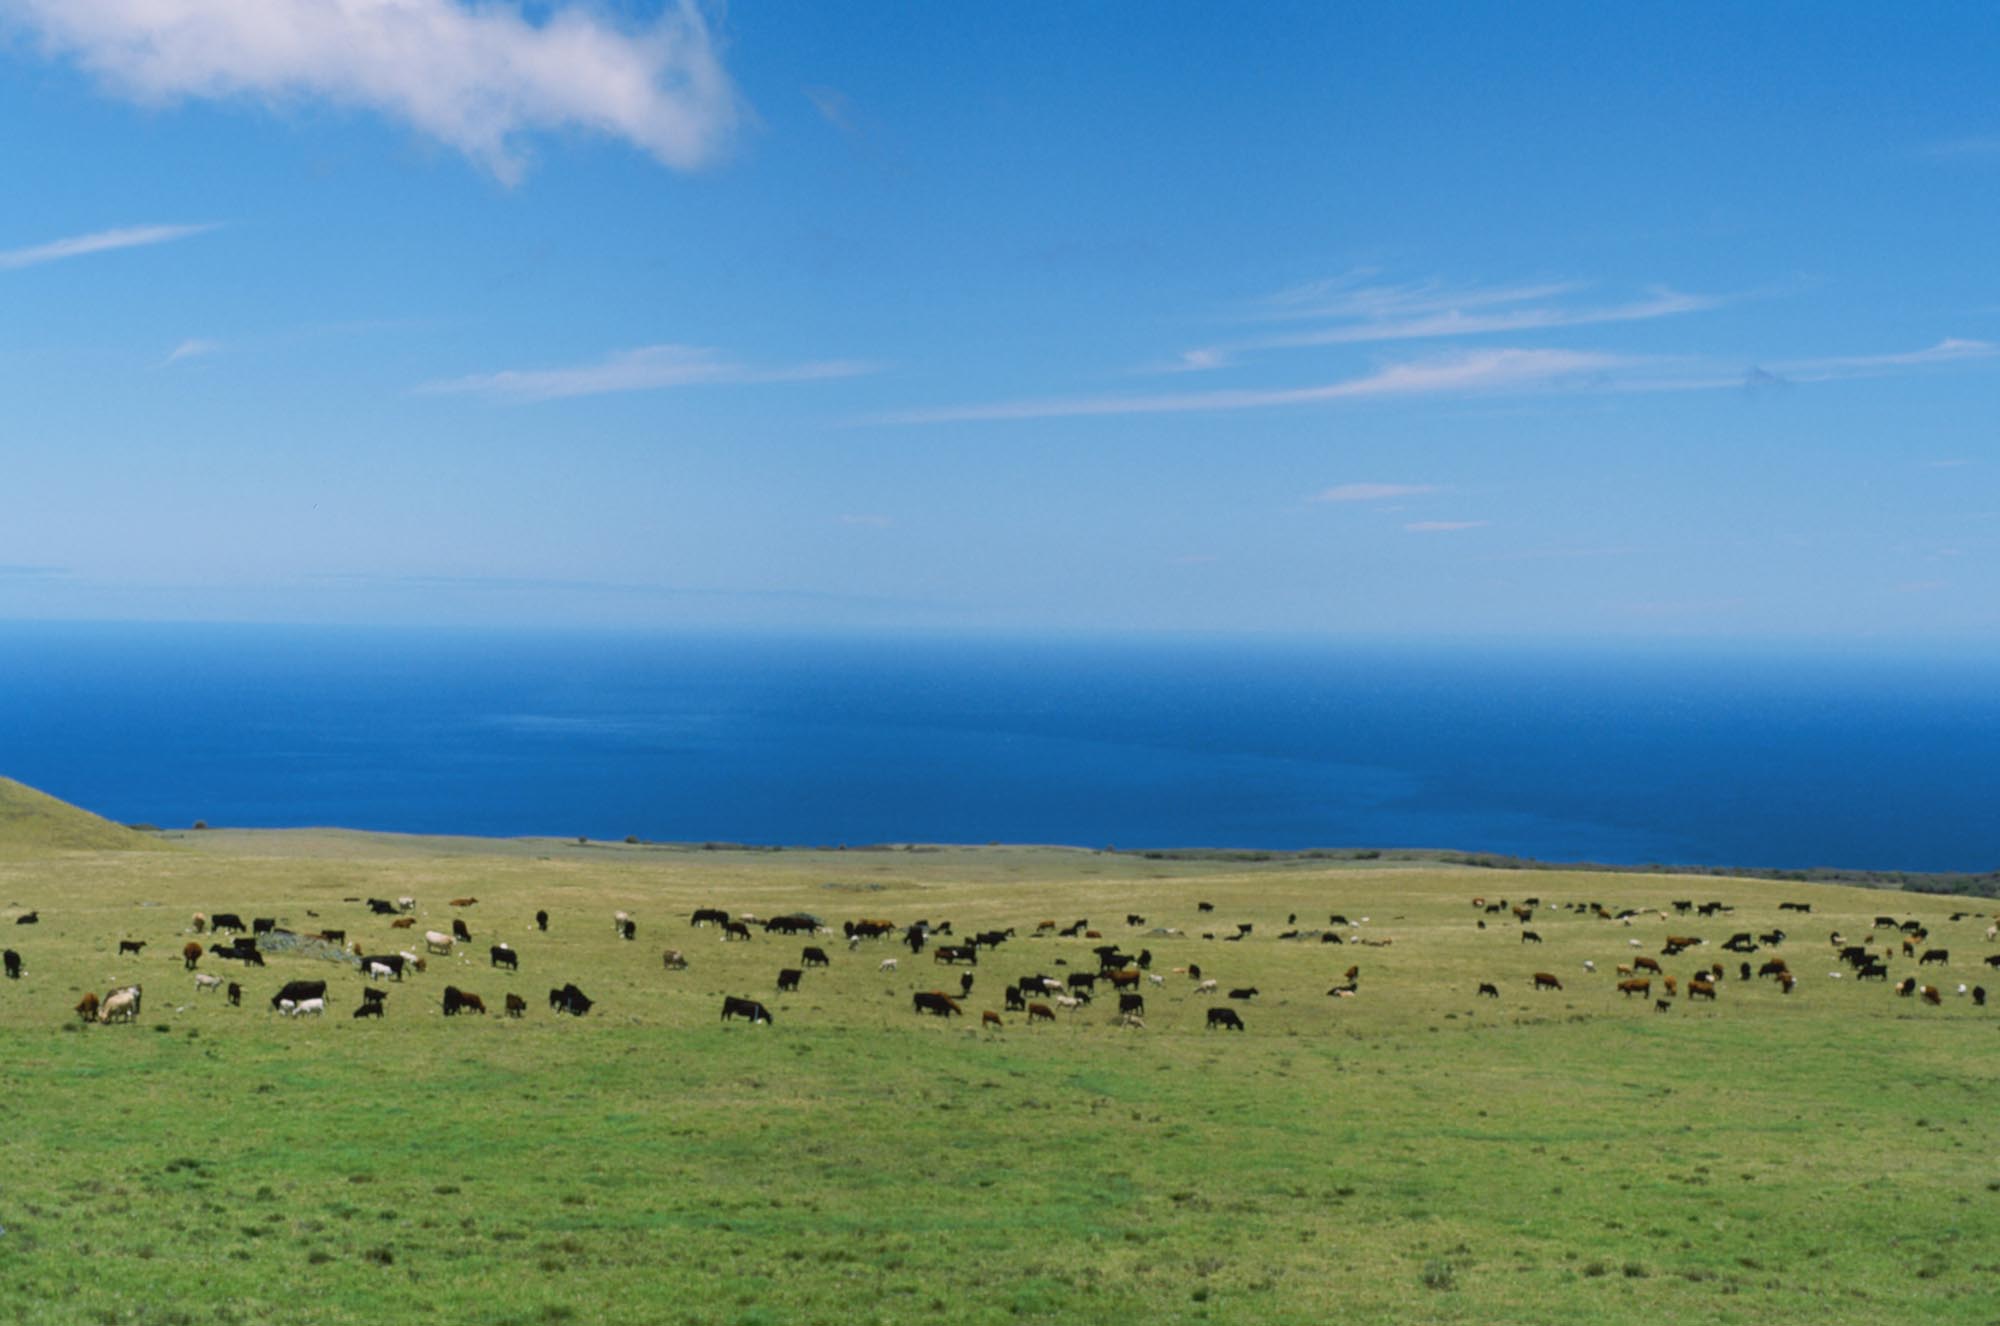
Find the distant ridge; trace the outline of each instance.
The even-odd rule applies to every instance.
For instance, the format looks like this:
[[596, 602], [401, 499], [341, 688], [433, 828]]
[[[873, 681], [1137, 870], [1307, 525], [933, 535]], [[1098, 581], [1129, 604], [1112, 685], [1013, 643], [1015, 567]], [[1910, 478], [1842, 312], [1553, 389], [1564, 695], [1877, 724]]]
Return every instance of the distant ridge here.
[[60, 800], [10, 778], [0, 777], [0, 851], [11, 849], [124, 850], [160, 850], [162, 845], [145, 835]]

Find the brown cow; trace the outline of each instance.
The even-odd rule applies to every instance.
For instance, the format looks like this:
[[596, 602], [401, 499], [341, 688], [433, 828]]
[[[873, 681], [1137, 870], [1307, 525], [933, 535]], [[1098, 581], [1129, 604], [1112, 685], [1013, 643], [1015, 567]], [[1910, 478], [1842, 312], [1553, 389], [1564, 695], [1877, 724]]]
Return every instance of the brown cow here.
[[1108, 973], [1108, 977], [1114, 989], [1137, 988], [1143, 974], [1139, 969], [1134, 968]]
[[1533, 988], [1538, 991], [1544, 989], [1553, 989], [1559, 991], [1563, 989], [1562, 985], [1558, 978], [1553, 974], [1545, 972], [1538, 972], [1533, 975]]
[[505, 997], [505, 1006], [506, 1016], [510, 1018], [519, 1018], [523, 1016], [527, 1007], [526, 1002], [521, 996], [509, 992]]
[[1663, 984], [1668, 996], [1673, 996], [1677, 995], [1677, 979], [1673, 976], [1669, 975], [1663, 977]]
[[94, 992], [86, 992], [75, 1007], [75, 1011], [84, 1023], [92, 1023], [96, 1021], [99, 1008], [99, 998]]
[[1660, 966], [1655, 958], [1641, 956], [1634, 959], [1634, 970], [1649, 971], [1655, 974], [1663, 974]]
[[1649, 995], [1651, 987], [1650, 979], [1631, 979], [1618, 982], [1617, 989], [1624, 995], [1628, 997], [1635, 994], [1642, 995]]
[[997, 1028], [1004, 1027], [1004, 1023], [999, 1013], [989, 1010], [982, 1012], [982, 1027], [988, 1026]]
[[478, 901], [473, 897], [459, 898], [451, 899], [448, 905], [455, 907], [465, 907], [473, 905]]
[[1924, 985], [1921, 989], [1921, 997], [1924, 1002], [1933, 1005], [1939, 1005], [1941, 1001], [1940, 993], [1936, 987], [1929, 985]]
[[401, 917], [391, 921], [391, 928], [402, 929], [407, 929], [413, 927], [416, 922], [416, 918], [412, 917]]
[[1055, 1015], [1053, 1011], [1048, 1005], [1037, 1002], [1030, 1002], [1027, 1009], [1028, 1020], [1031, 1025], [1035, 1022], [1045, 1020], [1051, 1022], [1055, 1022]]
[[1704, 997], [1712, 1001], [1716, 998], [1716, 990], [1713, 982], [1698, 978], [1691, 978], [1688, 984], [1688, 994], [1690, 999]]
[[190, 941], [183, 948], [184, 969], [191, 971], [196, 969], [198, 962], [204, 951], [199, 943]]

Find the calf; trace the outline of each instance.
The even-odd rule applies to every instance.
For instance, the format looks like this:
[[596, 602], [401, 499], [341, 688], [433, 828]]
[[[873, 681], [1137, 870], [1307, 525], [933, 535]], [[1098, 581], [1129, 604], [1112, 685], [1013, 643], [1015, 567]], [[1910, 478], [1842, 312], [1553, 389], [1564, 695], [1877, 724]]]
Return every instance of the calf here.
[[242, 989], [239, 983], [232, 981], [227, 986], [226, 995], [228, 1004], [233, 1007], [241, 1007]]
[[468, 1010], [484, 1014], [485, 1010], [483, 1003], [478, 996], [466, 993], [453, 986], [447, 985], [443, 992], [443, 1012], [445, 1017], [452, 1017]]
[[1539, 944], [1543, 942], [1539, 934], [1533, 931], [1524, 929], [1520, 935], [1521, 943], [1527, 943], [1531, 942]]
[[678, 949], [668, 949], [663, 954], [663, 965], [666, 970], [685, 970], [688, 964], [684, 955]]
[[118, 954], [122, 956], [126, 954], [140, 954], [148, 941], [120, 940], [118, 946]]
[[198, 973], [195, 977], [195, 986], [197, 993], [220, 991], [224, 983], [220, 977], [204, 973]]
[[1233, 1009], [1218, 1006], [1207, 1009], [1206, 1029], [1214, 1029], [1218, 1027], [1242, 1031], [1246, 1029], [1239, 1015]]
[[1476, 993], [1478, 995], [1497, 999], [1500, 995], [1497, 987], [1494, 983], [1482, 982], [1478, 986]]
[[368, 1018], [380, 1018], [384, 1016], [386, 1006], [379, 1002], [365, 1002], [355, 1008], [350, 1017], [357, 1019]]
[[1232, 988], [1228, 993], [1230, 999], [1248, 1000], [1255, 998], [1259, 993], [1256, 987]]
[[399, 917], [391, 922], [391, 928], [398, 929], [408, 929], [413, 927], [416, 923], [416, 918], [412, 917]]
[[385, 1003], [386, 997], [386, 992], [378, 988], [364, 987], [361, 992], [363, 1005], [381, 1005]]
[[1935, 1006], [1941, 1003], [1940, 993], [1936, 987], [1929, 985], [1924, 985], [1921, 990], [1921, 997], [1924, 1002]]
[[100, 1003], [97, 995], [93, 992], [87, 992], [75, 1007], [75, 1011], [83, 1022], [88, 1023], [95, 1022], [99, 1011]]
[[982, 1011], [982, 1028], [989, 1027], [999, 1028], [1005, 1026], [1000, 1014], [990, 1010]]
[[527, 1007], [526, 1002], [521, 996], [510, 992], [505, 995], [505, 1011], [507, 1017], [517, 1019], [523, 1016]]

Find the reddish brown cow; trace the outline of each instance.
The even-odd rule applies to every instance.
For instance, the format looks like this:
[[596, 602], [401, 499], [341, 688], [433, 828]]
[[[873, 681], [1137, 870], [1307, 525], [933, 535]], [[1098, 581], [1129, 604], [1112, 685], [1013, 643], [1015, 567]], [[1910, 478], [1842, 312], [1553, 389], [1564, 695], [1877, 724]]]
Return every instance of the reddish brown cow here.
[[1636, 970], [1649, 971], [1655, 974], [1662, 974], [1662, 970], [1656, 959], [1642, 956], [1634, 959], [1633, 966]]
[[1716, 990], [1712, 982], [1699, 978], [1691, 978], [1688, 984], [1688, 994], [1690, 999], [1704, 997], [1712, 1001], [1716, 998]]
[[451, 899], [448, 905], [455, 907], [465, 907], [473, 905], [478, 901], [473, 897], [459, 898]]
[[1664, 976], [1663, 979], [1664, 988], [1669, 996], [1673, 996], [1677, 994], [1677, 981], [1675, 977], [1671, 976]]
[[1650, 995], [1651, 983], [1649, 979], [1630, 979], [1618, 982], [1617, 989], [1624, 995], [1628, 997], [1635, 994], [1642, 995]]
[[989, 1010], [982, 1012], [982, 1027], [989, 1026], [999, 1028], [1005, 1025], [999, 1013]]
[[1027, 1009], [1029, 1024], [1045, 1020], [1051, 1022], [1055, 1022], [1055, 1015], [1053, 1011], [1048, 1005], [1037, 1002], [1030, 1002]]
[[1108, 973], [1108, 977], [1114, 989], [1121, 989], [1137, 987], [1144, 973], [1135, 968]]
[[1940, 992], [1935, 986], [1925, 985], [1921, 989], [1920, 994], [1923, 1002], [1933, 1005], [1939, 1005], [1941, 1001]]
[[398, 929], [407, 929], [413, 927], [415, 923], [415, 917], [401, 917], [391, 921], [391, 927]]
[[1538, 972], [1533, 974], [1533, 986], [1535, 990], [1552, 989], [1559, 991], [1563, 989], [1562, 985], [1558, 978], [1553, 974], [1545, 972]]
[[204, 951], [199, 943], [190, 941], [183, 948], [184, 969], [192, 971], [196, 969], [198, 962]]
[[74, 1010], [84, 1023], [91, 1023], [96, 1020], [99, 1008], [99, 998], [94, 992], [86, 992]]

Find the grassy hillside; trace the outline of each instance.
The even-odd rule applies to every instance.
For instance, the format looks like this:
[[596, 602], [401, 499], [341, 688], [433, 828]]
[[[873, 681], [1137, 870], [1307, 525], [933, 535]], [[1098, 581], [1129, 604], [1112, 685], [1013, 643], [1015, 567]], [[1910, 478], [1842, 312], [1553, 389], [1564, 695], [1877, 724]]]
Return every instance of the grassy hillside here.
[[[2000, 1174], [1986, 1139], [2000, 1086], [2000, 1013], [1949, 992], [1987, 977], [1986, 915], [1949, 919], [1961, 900], [1769, 881], [1494, 872], [1403, 863], [1176, 861], [1021, 847], [751, 853], [553, 841], [494, 844], [338, 833], [208, 832], [172, 853], [0, 861], [0, 892], [42, 912], [42, 924], [0, 935], [25, 961], [19, 982], [0, 981], [0, 1046], [12, 1125], [0, 1138], [0, 1317], [25, 1322], [908, 1322], [1233, 1321], [1321, 1323], [1826, 1320], [1986, 1324], [2000, 1255]], [[304, 928], [338, 926], [376, 950], [410, 940], [353, 899], [417, 896], [416, 933], [466, 920], [475, 944], [389, 990], [386, 1019], [354, 1020], [362, 979], [339, 963], [276, 955], [264, 971], [201, 961], [246, 987], [243, 1008], [196, 991], [178, 956], [192, 912], [230, 910]], [[685, 923], [695, 906], [1017, 929], [975, 969], [939, 966], [892, 943], [819, 939], [833, 959], [791, 995], [773, 989], [805, 941], [765, 935], [737, 944]], [[1110, 939], [1155, 955], [1144, 1030], [1119, 1027], [1102, 1002], [1046, 1026], [978, 1027], [1014, 976], [1092, 968], [1091, 939], [1029, 938], [1037, 921], [1087, 919]], [[1952, 960], [1921, 972], [1948, 992], [1942, 1008], [1831, 976], [1830, 930], [1859, 942], [1885, 913], [1920, 920]], [[1614, 968], [1683, 931], [1709, 943], [1662, 965], [1682, 977], [1720, 958], [1728, 972], [1714, 1005], [1620, 997]], [[1799, 989], [1741, 980], [1722, 939], [1777, 925]], [[139, 1025], [83, 1028], [66, 1012], [81, 992], [135, 981], [148, 993]], [[1248, 1031], [1210, 1032], [1188, 965], [1261, 994], [1237, 1004]], [[328, 978], [330, 1015], [294, 1023], [266, 1007], [281, 981]], [[916, 1016], [911, 992], [957, 985], [974, 972], [966, 1023]], [[1539, 894], [1532, 945], [1511, 917], [1473, 908], [1497, 883]], [[550, 1014], [545, 991], [571, 980], [599, 1002], [582, 1020]], [[718, 1022], [725, 992], [767, 1002], [773, 1027]], [[482, 994], [495, 1016], [442, 1018], [444, 983]], [[1666, 909], [1618, 921], [1566, 909], [1569, 902]], [[518, 975], [488, 966], [487, 944], [504, 938], [521, 953]], [[1672, 899], [1730, 902], [1720, 919], [1676, 916]], [[614, 937], [617, 909], [638, 918], [638, 942]], [[508, 991], [528, 997], [525, 1019], [497, 1016]], [[1562, 992], [1534, 993], [1535, 970], [1560, 974]], [[1355, 998], [1325, 992], [1358, 965]], [[1894, 977], [1920, 971], [1896, 949]]]
[[158, 850], [159, 844], [147, 835], [126, 828], [11, 779], [0, 776], [0, 853], [13, 854], [44, 851]]

